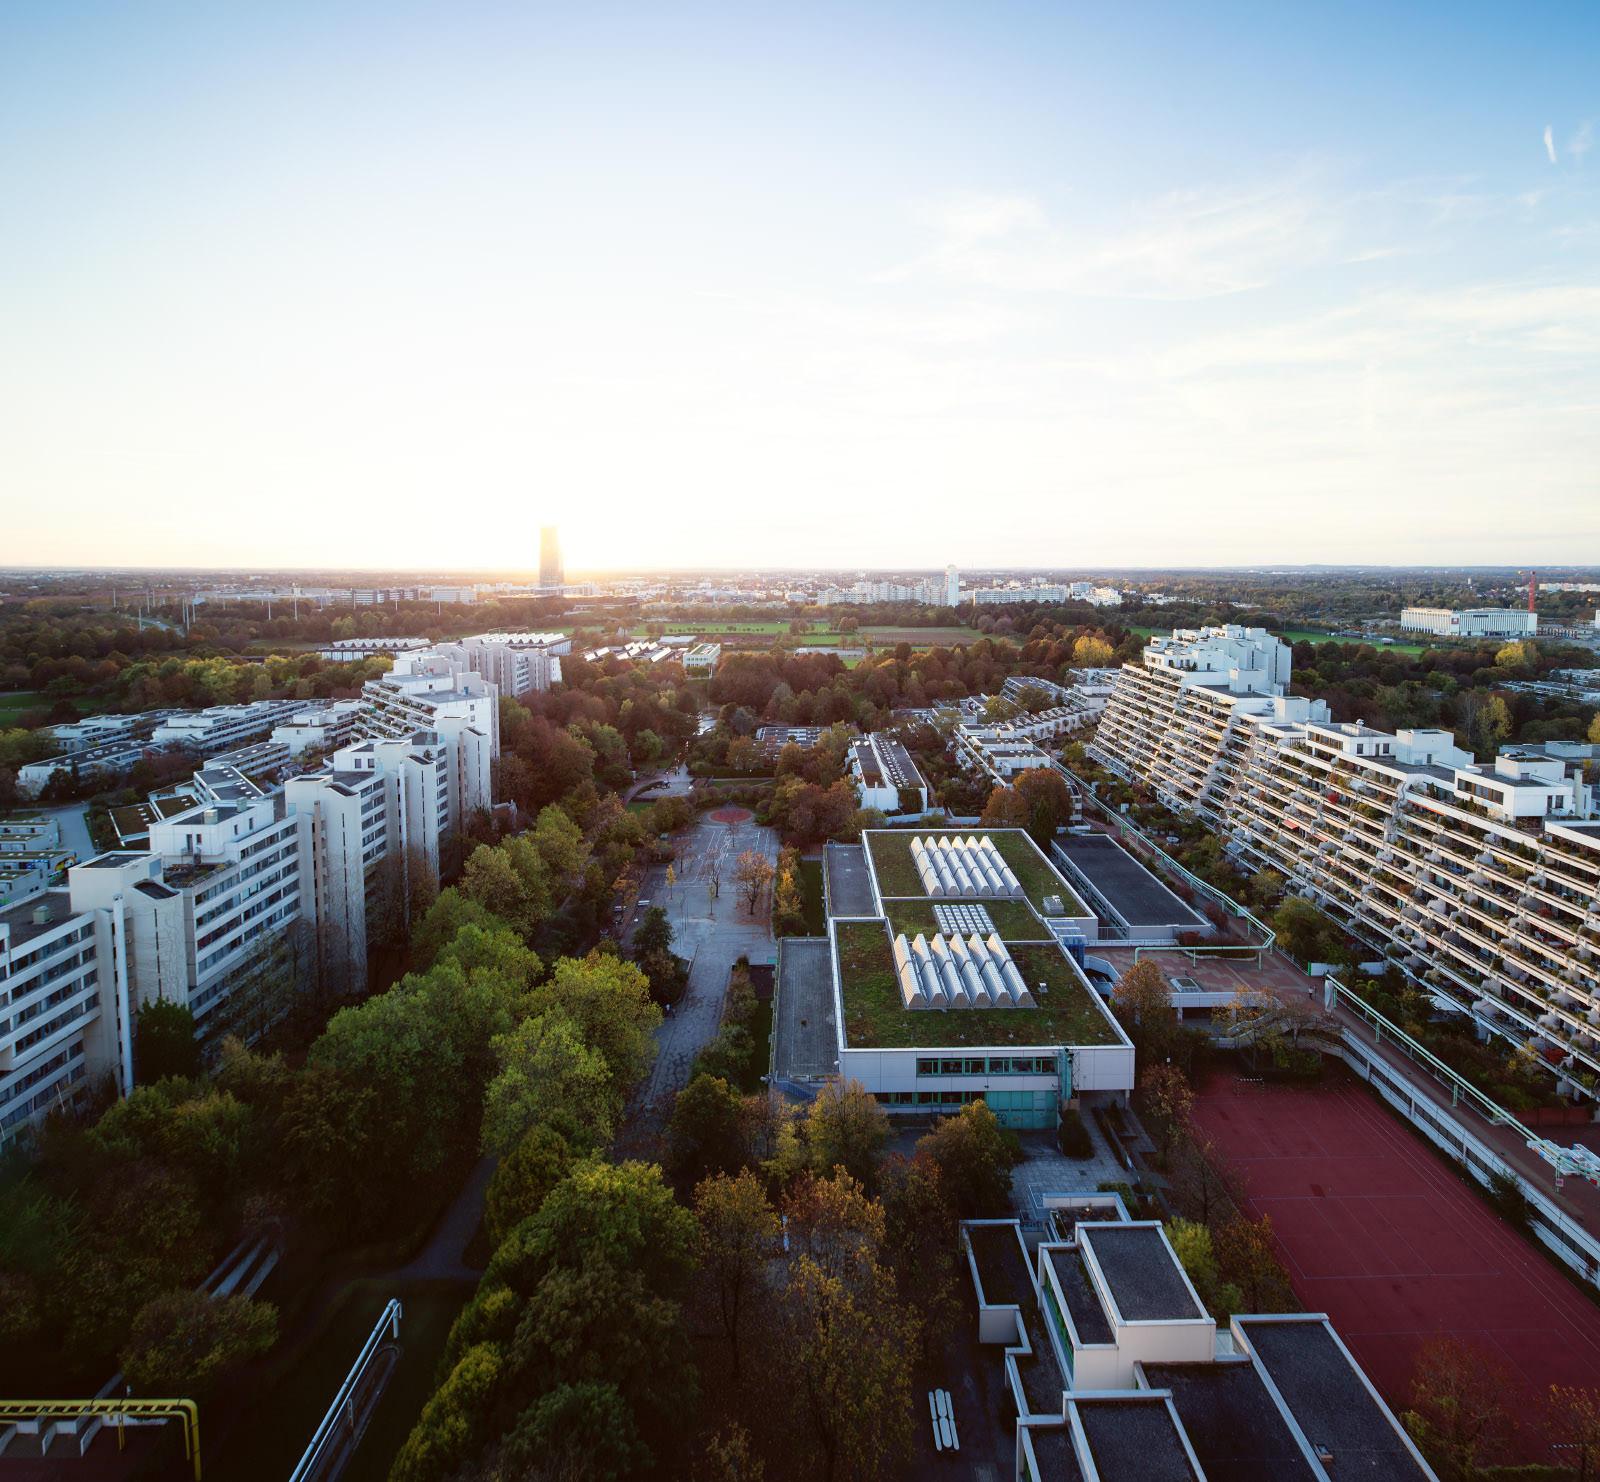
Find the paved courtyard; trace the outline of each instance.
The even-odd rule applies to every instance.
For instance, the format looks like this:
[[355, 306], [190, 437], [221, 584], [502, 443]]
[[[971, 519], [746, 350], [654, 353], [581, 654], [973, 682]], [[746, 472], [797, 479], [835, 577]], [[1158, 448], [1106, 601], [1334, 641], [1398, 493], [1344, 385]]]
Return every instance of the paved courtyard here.
[[[747, 821], [735, 824], [702, 822], [682, 834], [671, 887], [666, 884], [665, 869], [653, 871], [641, 897], [665, 909], [674, 929], [673, 951], [691, 961], [687, 992], [657, 1031], [658, 1057], [641, 1096], [649, 1103], [659, 1103], [684, 1088], [695, 1056], [717, 1034], [730, 971], [740, 954], [754, 961], [769, 961], [777, 950], [770, 934], [770, 905], [764, 901], [752, 920], [739, 900], [734, 875], [738, 856], [748, 849], [776, 859], [779, 840], [772, 829]], [[713, 896], [713, 878], [720, 869], [719, 887]]]
[[830, 915], [838, 917], [870, 917], [875, 913], [870, 878], [862, 845], [843, 845], [830, 842], [825, 847], [824, 862], [828, 908]]

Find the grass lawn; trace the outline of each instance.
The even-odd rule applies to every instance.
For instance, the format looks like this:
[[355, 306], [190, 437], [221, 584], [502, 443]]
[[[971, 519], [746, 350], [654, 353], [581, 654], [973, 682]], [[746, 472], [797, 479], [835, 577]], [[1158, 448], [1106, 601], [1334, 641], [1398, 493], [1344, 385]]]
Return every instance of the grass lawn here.
[[850, 1048], [906, 1048], [920, 1046], [1006, 1047], [1117, 1044], [1119, 1035], [1057, 946], [1019, 946], [1011, 951], [1018, 969], [1042, 1005], [1034, 1009], [905, 1010], [903, 1006], [891, 952], [891, 940], [882, 922], [842, 922], [835, 925], [846, 1043]]
[[626, 812], [637, 814], [648, 814], [653, 807], [653, 799], [639, 798], [628, 802], [625, 806]]
[[[990, 900], [979, 902], [987, 912], [1003, 942], [1048, 942], [1052, 940], [1049, 930], [1024, 902], [1012, 900]], [[934, 912], [934, 902], [926, 898], [916, 899], [885, 899], [884, 906], [894, 931], [913, 938], [918, 932], [927, 935], [939, 930]]]
[[808, 935], [818, 937], [826, 935], [826, 916], [823, 863], [821, 859], [802, 859], [800, 866], [800, 880], [802, 895], [802, 907]]
[[768, 1071], [771, 1061], [771, 1039], [773, 1028], [773, 1009], [771, 1000], [763, 1001], [757, 1000], [745, 1022], [753, 1042], [752, 1053], [738, 1079], [738, 1088], [748, 1096], [763, 1091], [762, 1078]]
[[1060, 895], [1066, 916], [1086, 916], [1090, 913], [1022, 830], [970, 829], [954, 830], [902, 831], [870, 830], [862, 834], [878, 878], [880, 893], [885, 897], [927, 897], [910, 853], [912, 836], [970, 836], [990, 838], [1037, 911], [1041, 911], [1045, 895]]
[[[31, 709], [49, 709], [55, 702], [53, 698], [38, 692], [0, 692], [0, 728], [14, 727], [18, 716]], [[107, 709], [107, 700], [81, 695], [69, 697], [82, 715], [87, 715]]]
[[884, 626], [862, 628], [861, 633], [871, 637], [876, 644], [908, 642], [914, 650], [940, 646], [950, 647], [958, 643], [973, 644], [982, 636], [973, 629], [961, 626], [923, 627], [900, 627]]

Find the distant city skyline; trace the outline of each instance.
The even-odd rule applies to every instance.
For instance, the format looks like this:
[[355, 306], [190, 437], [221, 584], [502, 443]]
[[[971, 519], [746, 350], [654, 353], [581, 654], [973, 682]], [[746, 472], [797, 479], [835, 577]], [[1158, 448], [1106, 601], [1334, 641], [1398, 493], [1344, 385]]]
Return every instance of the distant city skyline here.
[[1538, 12], [1353, 3], [1322, 11], [1230, 1], [1214, 6], [817, 6], [789, 14], [715, 3], [513, 7], [473, 0], [447, 11], [288, 3], [249, 13], [188, 3], [132, 8], [14, 6], [0, 21], [0, 125], [17, 144], [0, 162], [8, 225], [0, 238], [0, 460], [6, 494], [3, 559], [27, 564], [477, 569], [491, 557], [537, 570], [539, 523], [559, 524], [568, 571], [795, 565], [843, 569], [1005, 567], [1023, 550], [1048, 567], [1600, 563], [1600, 80], [1600, 7], [1562, 2]]

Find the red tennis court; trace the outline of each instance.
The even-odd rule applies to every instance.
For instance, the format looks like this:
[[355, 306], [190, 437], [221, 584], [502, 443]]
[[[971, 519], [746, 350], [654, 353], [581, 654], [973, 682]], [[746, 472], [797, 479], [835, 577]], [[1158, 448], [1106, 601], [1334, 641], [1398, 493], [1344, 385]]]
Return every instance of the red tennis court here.
[[1554, 1269], [1360, 1085], [1347, 1076], [1318, 1088], [1272, 1088], [1258, 1094], [1236, 1094], [1234, 1077], [1215, 1077], [1197, 1103], [1196, 1118], [1228, 1160], [1252, 1211], [1269, 1215], [1297, 1294], [1308, 1310], [1323, 1311], [1394, 1407], [1406, 1406], [1416, 1351], [1430, 1336], [1445, 1332], [1481, 1349], [1521, 1375], [1541, 1402], [1550, 1384], [1600, 1385], [1600, 1311]]

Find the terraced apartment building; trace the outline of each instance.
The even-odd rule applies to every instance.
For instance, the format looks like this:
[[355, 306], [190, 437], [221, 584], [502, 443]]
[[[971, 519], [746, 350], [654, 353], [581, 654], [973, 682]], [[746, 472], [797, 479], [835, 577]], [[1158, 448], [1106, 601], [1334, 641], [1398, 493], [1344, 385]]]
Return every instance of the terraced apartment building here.
[[1556, 742], [1503, 748], [1492, 763], [1476, 763], [1446, 731], [1417, 729], [1390, 734], [1359, 723], [1333, 723], [1323, 702], [1286, 695], [1290, 650], [1263, 630], [1229, 626], [1174, 634], [1153, 642], [1143, 664], [1124, 666], [1089, 753], [1104, 766], [1210, 825], [1242, 866], [1276, 868], [1304, 895], [1491, 1031], [1532, 1045], [1565, 1082], [1595, 1089], [1600, 1072], [1600, 816], [1594, 778], [1600, 747]]

